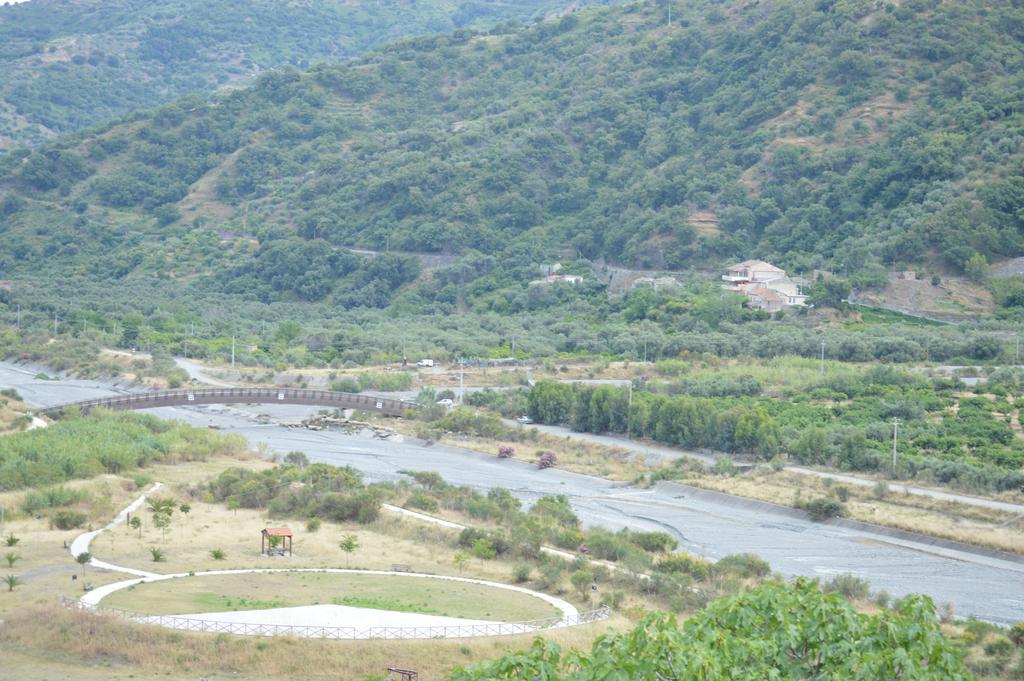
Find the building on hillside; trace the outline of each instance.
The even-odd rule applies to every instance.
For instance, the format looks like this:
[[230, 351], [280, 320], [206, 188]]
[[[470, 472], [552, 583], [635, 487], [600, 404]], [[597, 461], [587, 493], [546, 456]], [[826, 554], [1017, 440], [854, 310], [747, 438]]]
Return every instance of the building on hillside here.
[[722, 276], [722, 280], [735, 284], [765, 281], [786, 276], [785, 271], [766, 262], [759, 260], [747, 260], [729, 268], [726, 274]]
[[758, 287], [745, 291], [748, 301], [752, 306], [767, 312], [774, 312], [780, 310], [787, 305], [787, 298], [783, 296], [771, 289], [762, 287]]
[[802, 293], [800, 284], [787, 276], [785, 271], [766, 262], [757, 260], [749, 260], [730, 267], [722, 278], [726, 283], [722, 288], [746, 295], [748, 304], [759, 309], [773, 312], [786, 307], [804, 306], [807, 296]]
[[558, 283], [577, 284], [583, 281], [583, 277], [578, 275], [573, 275], [569, 274], [565, 275], [557, 274], [553, 274], [538, 280], [529, 281], [529, 286], [545, 286]]

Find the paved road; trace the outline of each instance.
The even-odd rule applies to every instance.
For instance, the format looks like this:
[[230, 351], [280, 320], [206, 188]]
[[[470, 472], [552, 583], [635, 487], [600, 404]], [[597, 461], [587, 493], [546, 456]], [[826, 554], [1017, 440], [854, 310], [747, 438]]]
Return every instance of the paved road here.
[[[708, 464], [714, 464], [717, 456], [710, 453], [672, 448], [643, 441], [631, 440], [618, 436], [575, 432], [566, 427], [539, 425], [526, 426], [551, 435], [570, 437], [581, 440], [620, 448], [643, 454], [648, 458], [667, 458], [672, 459], [682, 457], [692, 458]], [[1024, 505], [1005, 502], [949, 492], [918, 487], [896, 482], [886, 482], [893, 493], [905, 493], [1020, 514], [1024, 514]], [[831, 479], [836, 481], [859, 486], [872, 487], [878, 482], [872, 479], [796, 466], [787, 466], [783, 469], [793, 473]], [[514, 421], [505, 419], [506, 425], [519, 425]]]
[[[663, 529], [676, 535], [687, 550], [713, 558], [740, 552], [758, 553], [782, 574], [827, 577], [848, 572], [869, 579], [874, 589], [897, 595], [923, 591], [940, 603], [951, 603], [958, 614], [1007, 624], [1024, 620], [1024, 565], [904, 543], [871, 533], [814, 523], [744, 508], [742, 500], [729, 503], [686, 498], [662, 489], [640, 490], [609, 481], [555, 469], [540, 471], [526, 462], [499, 459], [456, 448], [396, 438], [384, 442], [367, 433], [351, 435], [286, 428], [255, 423], [255, 413], [269, 413], [275, 421], [297, 421], [310, 411], [307, 407], [274, 405], [249, 409], [244, 407], [170, 408], [154, 410], [155, 414], [199, 425], [214, 425], [246, 436], [254, 444], [265, 443], [276, 452], [305, 451], [311, 460], [359, 468], [369, 481], [400, 480], [400, 470], [434, 470], [453, 483], [484, 490], [499, 486], [509, 488], [527, 503], [548, 494], [566, 494], [585, 524], [610, 528]], [[37, 381], [30, 372], [0, 363], [0, 386], [13, 385], [28, 401], [44, 406], [111, 393], [98, 382]]]

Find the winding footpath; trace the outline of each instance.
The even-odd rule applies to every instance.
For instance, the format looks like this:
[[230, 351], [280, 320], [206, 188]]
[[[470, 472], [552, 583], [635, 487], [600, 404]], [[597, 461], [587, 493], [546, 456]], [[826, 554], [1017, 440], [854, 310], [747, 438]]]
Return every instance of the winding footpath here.
[[[544, 621], [511, 623], [327, 604], [242, 611], [211, 612], [165, 616], [126, 614], [130, 620], [177, 629], [248, 635], [286, 635], [303, 637], [345, 639], [392, 638], [404, 639], [455, 638], [533, 633], [549, 628], [573, 626], [607, 618], [607, 612], [581, 614], [575, 606], [560, 598], [518, 586], [465, 577], [360, 569], [320, 568], [251, 568], [163, 574], [117, 565], [93, 558], [87, 564], [93, 567], [133, 575], [130, 579], [100, 586], [89, 591], [80, 598], [76, 606], [85, 609], [101, 608], [101, 601], [112, 593], [139, 585], [189, 577], [284, 573], [322, 573], [385, 576], [397, 579], [424, 579], [480, 585], [524, 594], [545, 601], [560, 613], [557, 617]], [[125, 523], [130, 514], [143, 507], [148, 496], [162, 488], [162, 483], [156, 483], [119, 513], [103, 528], [81, 534], [68, 547], [73, 558], [89, 551], [92, 541], [101, 533]], [[421, 518], [436, 523], [447, 523], [428, 516]]]

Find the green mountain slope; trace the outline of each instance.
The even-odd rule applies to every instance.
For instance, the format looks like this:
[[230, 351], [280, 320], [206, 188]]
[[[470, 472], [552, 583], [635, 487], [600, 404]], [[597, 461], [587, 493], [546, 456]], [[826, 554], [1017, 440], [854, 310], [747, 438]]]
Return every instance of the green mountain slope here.
[[73, 272], [101, 280], [147, 275], [194, 282], [194, 287], [274, 299], [331, 300], [344, 307], [367, 302], [350, 291], [377, 280], [370, 303], [379, 306], [417, 274], [397, 257], [366, 279], [340, 246], [470, 254], [420, 287], [423, 299], [508, 311], [509, 289], [522, 290], [540, 263], [575, 257], [681, 269], [757, 255], [798, 270], [831, 265], [870, 278], [881, 263], [908, 266], [938, 257], [957, 267], [984, 266], [985, 259], [1021, 253], [1024, 197], [1021, 156], [1024, 145], [1024, 9], [1015, 1], [735, 1], [675, 3], [670, 26], [665, 2], [583, 11], [521, 31], [428, 37], [401, 42], [344, 65], [265, 74], [252, 87], [205, 100], [194, 97], [107, 129], [53, 142], [36, 152], [10, 155], [0, 165], [3, 219], [0, 267], [10, 273]]
[[0, 7], [0, 149], [16, 144], [34, 144], [57, 133], [73, 131], [131, 111], [157, 106], [189, 93], [210, 91], [229, 82], [247, 79], [267, 69], [289, 64], [305, 67], [317, 61], [348, 58], [401, 37], [495, 23], [506, 20], [524, 21], [564, 9], [569, 3], [558, 0], [334, 0], [287, 2], [272, 0], [162, 0], [156, 3], [137, 0], [35, 0], [24, 4]]

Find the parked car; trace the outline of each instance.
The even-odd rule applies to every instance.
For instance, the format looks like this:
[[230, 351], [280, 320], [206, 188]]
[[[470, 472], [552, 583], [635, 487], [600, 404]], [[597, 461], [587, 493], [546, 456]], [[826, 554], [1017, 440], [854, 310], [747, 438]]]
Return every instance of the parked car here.
[[527, 415], [521, 415], [516, 419], [518, 423], [525, 425], [533, 424], [534, 420]]
[[422, 359], [417, 362], [417, 367], [434, 367], [434, 359]]
[[454, 406], [454, 401], [449, 398], [444, 398], [437, 401], [436, 404], [444, 406], [450, 408]]

